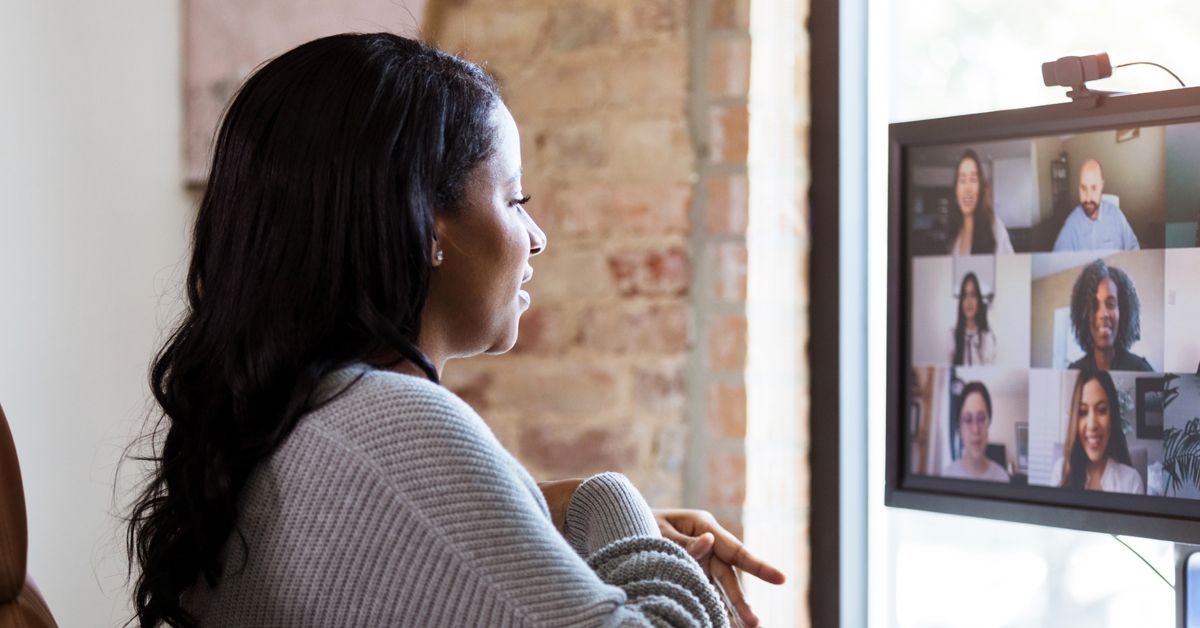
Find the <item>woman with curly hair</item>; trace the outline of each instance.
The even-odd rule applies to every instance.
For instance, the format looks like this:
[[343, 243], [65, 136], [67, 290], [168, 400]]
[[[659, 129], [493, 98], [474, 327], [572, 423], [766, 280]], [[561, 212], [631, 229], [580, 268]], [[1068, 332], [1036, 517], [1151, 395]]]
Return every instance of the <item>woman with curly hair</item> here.
[[1063, 457], [1057, 461], [1052, 474], [1062, 488], [1141, 494], [1145, 492], [1142, 477], [1133, 467], [1123, 431], [1117, 390], [1109, 373], [1085, 368], [1079, 375], [1074, 386], [1064, 440]]
[[1072, 369], [1083, 369], [1131, 371], [1154, 371], [1147, 359], [1130, 352], [1129, 348], [1140, 339], [1140, 306], [1135, 286], [1129, 276], [1120, 269], [1109, 266], [1100, 258], [1084, 267], [1073, 287], [1070, 316], [1076, 339], [1085, 355], [1068, 366]]

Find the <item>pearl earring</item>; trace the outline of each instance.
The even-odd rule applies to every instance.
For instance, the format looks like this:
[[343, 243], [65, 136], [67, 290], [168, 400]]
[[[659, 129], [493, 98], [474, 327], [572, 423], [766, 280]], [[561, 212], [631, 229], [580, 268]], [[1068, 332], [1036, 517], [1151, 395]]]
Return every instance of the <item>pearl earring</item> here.
[[439, 249], [435, 253], [434, 261], [436, 265], [440, 265], [444, 260], [444, 252]]

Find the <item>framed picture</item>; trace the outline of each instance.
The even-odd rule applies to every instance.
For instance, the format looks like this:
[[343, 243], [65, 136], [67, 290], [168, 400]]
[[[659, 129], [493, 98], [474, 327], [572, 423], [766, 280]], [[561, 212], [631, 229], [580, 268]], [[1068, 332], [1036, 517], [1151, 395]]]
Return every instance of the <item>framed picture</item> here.
[[1140, 128], [1134, 128], [1120, 129], [1116, 130], [1116, 142], [1121, 143], [1136, 139], [1140, 136]]
[[1158, 377], [1137, 379], [1135, 384], [1136, 426], [1136, 437], [1141, 438], [1159, 439], [1163, 438], [1164, 394], [1165, 378]]

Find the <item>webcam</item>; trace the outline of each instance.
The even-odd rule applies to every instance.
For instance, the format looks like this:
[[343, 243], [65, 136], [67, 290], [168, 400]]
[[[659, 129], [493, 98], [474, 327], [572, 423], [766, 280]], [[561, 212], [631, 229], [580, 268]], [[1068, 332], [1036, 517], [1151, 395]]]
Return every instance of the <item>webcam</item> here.
[[1079, 56], [1066, 56], [1054, 61], [1043, 63], [1042, 68], [1043, 81], [1046, 86], [1061, 86], [1070, 88], [1066, 95], [1076, 104], [1086, 107], [1098, 107], [1108, 97], [1121, 94], [1117, 92], [1090, 89], [1085, 83], [1112, 76], [1113, 67], [1107, 53], [1101, 52], [1096, 54]]
[[1067, 56], [1054, 61], [1043, 63], [1042, 68], [1043, 81], [1046, 86], [1061, 86], [1076, 89], [1083, 88], [1086, 82], [1110, 77], [1112, 73], [1112, 67], [1108, 54], [1102, 52], [1097, 54], [1081, 56]]

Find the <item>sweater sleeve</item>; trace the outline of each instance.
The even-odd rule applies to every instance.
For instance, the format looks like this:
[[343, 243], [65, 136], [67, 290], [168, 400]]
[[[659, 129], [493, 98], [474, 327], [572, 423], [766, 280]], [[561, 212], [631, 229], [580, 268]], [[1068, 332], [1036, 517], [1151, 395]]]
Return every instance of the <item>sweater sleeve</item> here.
[[[537, 493], [521, 480], [524, 473], [470, 407], [443, 389], [425, 381], [400, 399], [390, 399], [392, 420], [380, 422], [394, 433], [348, 433], [342, 445], [356, 450], [353, 457], [373, 469], [387, 489], [390, 503], [370, 507], [379, 513], [403, 513], [403, 537], [423, 542], [400, 553], [384, 571], [425, 574], [416, 579], [398, 573], [394, 579], [378, 583], [384, 588], [405, 587], [404, 599], [392, 619], [403, 625], [570, 626], [725, 626], [727, 621], [719, 597], [696, 562], [682, 548], [660, 536], [648, 505], [628, 480], [614, 472], [594, 476], [580, 485], [568, 506], [566, 539], [553, 526]], [[374, 536], [380, 532], [360, 524], [351, 536]]]

